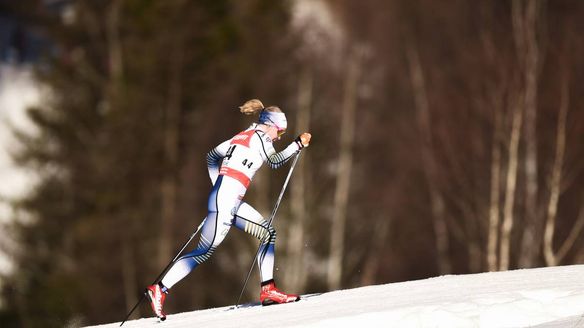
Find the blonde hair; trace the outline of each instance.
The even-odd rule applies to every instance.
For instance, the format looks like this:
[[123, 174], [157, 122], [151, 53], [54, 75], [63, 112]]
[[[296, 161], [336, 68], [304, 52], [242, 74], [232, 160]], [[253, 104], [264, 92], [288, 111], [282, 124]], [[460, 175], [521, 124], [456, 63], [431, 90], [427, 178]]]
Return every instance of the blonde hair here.
[[266, 108], [264, 106], [262, 102], [258, 99], [252, 99], [247, 101], [241, 106], [239, 106], [240, 112], [246, 115], [252, 115], [256, 114], [261, 111], [264, 110], [271, 112], [282, 112], [280, 108], [276, 106], [270, 106]]

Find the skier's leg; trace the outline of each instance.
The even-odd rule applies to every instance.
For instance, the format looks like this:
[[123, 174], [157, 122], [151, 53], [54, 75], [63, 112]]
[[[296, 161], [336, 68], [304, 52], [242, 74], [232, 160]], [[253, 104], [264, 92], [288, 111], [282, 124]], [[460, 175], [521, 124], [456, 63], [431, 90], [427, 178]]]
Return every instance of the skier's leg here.
[[197, 266], [209, 258], [225, 237], [231, 225], [225, 225], [220, 222], [219, 218], [221, 215], [217, 212], [210, 212], [201, 230], [201, 233], [198, 245], [193, 251], [182, 256], [176, 261], [161, 281], [164, 291], [171, 288], [179, 281], [185, 277]]
[[275, 251], [276, 232], [273, 226], [269, 225], [262, 215], [247, 203], [242, 203], [235, 216], [234, 225], [235, 227], [252, 235], [260, 240], [261, 244], [258, 258], [257, 259], [260, 271], [261, 281], [266, 282], [273, 280], [274, 257]]
[[148, 287], [148, 294], [152, 308], [155, 313], [160, 320], [165, 320], [166, 316], [162, 310], [165, 298], [168, 290], [179, 281], [188, 275], [198, 264], [200, 264], [210, 257], [213, 252], [224, 239], [228, 232], [231, 226], [234, 214], [235, 214], [245, 191], [243, 185], [236, 180], [232, 179], [223, 180], [224, 176], [219, 176], [210, 194], [208, 202], [208, 214], [205, 222], [202, 228], [199, 243], [195, 250], [179, 258], [165, 275], [161, 281]]
[[232, 198], [236, 198], [235, 207], [239, 204], [237, 197], [229, 197], [232, 192], [230, 192], [229, 183], [222, 187], [222, 176], [220, 176], [217, 181], [210, 195], [208, 205], [208, 216], [201, 230], [200, 240], [196, 249], [180, 257], [174, 264], [161, 281], [163, 287], [163, 291], [166, 291], [189, 274], [194, 268], [209, 258], [226, 236], [230, 228], [233, 215], [234, 202]]
[[276, 287], [273, 277], [274, 259], [274, 251], [276, 236], [275, 229], [252, 207], [246, 203], [242, 203], [235, 216], [234, 225], [239, 229], [251, 234], [260, 240], [261, 244], [258, 257], [258, 261], [262, 283], [261, 282], [260, 299], [262, 305], [267, 305], [279, 303], [285, 303], [297, 301], [301, 298], [295, 294], [288, 294], [283, 292]]

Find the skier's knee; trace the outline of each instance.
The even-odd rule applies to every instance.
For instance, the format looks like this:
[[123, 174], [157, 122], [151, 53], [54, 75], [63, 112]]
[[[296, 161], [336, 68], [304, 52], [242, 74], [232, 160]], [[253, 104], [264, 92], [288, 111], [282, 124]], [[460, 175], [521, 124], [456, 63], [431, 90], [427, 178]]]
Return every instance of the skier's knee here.
[[276, 239], [276, 231], [274, 227], [273, 226], [269, 226], [268, 229], [268, 239], [270, 243], [274, 243]]
[[212, 245], [204, 247], [198, 249], [197, 252], [198, 253], [197, 257], [201, 257], [205, 259], [205, 260], [209, 258], [212, 255], [216, 248], [216, 246]]
[[276, 231], [274, 227], [273, 226], [269, 226], [268, 229], [268, 233], [269, 231], [270, 236], [272, 236], [271, 238], [275, 239], [276, 237]]
[[264, 226], [264, 229], [261, 234], [259, 240], [260, 238], [261, 243], [265, 244], [270, 243], [274, 243], [276, 238], [276, 232], [272, 225], [267, 227]]

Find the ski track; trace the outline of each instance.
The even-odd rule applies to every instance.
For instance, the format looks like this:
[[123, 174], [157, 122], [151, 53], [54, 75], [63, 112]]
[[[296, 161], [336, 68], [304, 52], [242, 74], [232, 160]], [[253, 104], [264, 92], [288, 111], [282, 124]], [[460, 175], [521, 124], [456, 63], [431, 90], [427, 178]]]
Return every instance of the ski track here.
[[[546, 328], [584, 327], [584, 265], [567, 266], [463, 275], [450, 275], [421, 280], [364, 287], [330, 292], [312, 296], [299, 302], [265, 307], [255, 306], [229, 310], [231, 306], [169, 315], [166, 321], [160, 323], [153, 317], [125, 322], [124, 327], [147, 327], [166, 328], [199, 327], [211, 328], [236, 327], [293, 327], [328, 328], [368, 326], [385, 327], [528, 327]], [[119, 327], [119, 322], [95, 327], [110, 328]]]

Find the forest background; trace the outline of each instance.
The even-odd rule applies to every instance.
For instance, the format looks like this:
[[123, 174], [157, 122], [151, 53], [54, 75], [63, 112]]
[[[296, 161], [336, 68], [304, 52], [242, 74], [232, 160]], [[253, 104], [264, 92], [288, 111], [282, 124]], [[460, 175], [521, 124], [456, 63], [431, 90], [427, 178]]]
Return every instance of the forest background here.
[[[275, 221], [278, 234], [275, 276], [280, 287], [291, 292], [306, 293], [424, 278], [438, 275], [584, 263], [584, 98], [584, 2], [576, 0], [441, 1], [419, 0], [328, 0], [278, 1], [192, 0], [154, 1], [140, 0], [0, 1], [0, 13], [17, 18], [26, 30], [46, 40], [42, 59], [35, 64], [36, 77], [47, 90], [43, 103], [27, 110], [36, 132], [14, 131], [22, 146], [13, 160], [37, 173], [38, 181], [27, 197], [11, 203], [15, 216], [2, 226], [2, 248], [14, 261], [14, 270], [2, 277], [2, 305], [0, 319], [3, 327], [63, 327], [119, 321], [203, 219], [210, 186], [204, 155], [213, 147], [255, 121], [238, 113], [237, 107], [247, 99], [258, 98], [268, 105], [279, 105], [288, 115], [290, 129], [276, 148], [281, 149], [300, 132], [311, 131], [314, 139], [300, 160]], [[165, 308], [172, 313], [235, 303], [258, 241], [233, 229], [213, 257], [173, 289]], [[281, 188], [287, 169], [272, 171], [264, 167], [256, 177], [246, 199], [267, 217]], [[243, 301], [256, 300], [260, 288], [255, 272]], [[151, 315], [145, 304], [134, 315]]]

